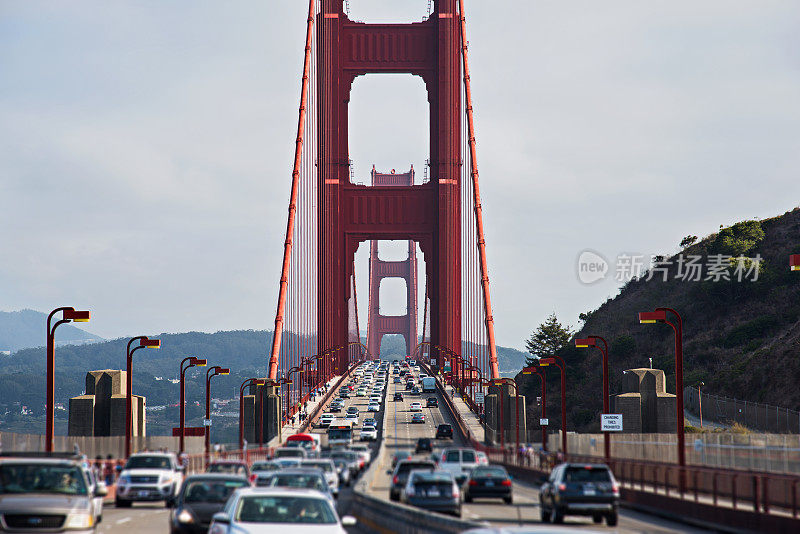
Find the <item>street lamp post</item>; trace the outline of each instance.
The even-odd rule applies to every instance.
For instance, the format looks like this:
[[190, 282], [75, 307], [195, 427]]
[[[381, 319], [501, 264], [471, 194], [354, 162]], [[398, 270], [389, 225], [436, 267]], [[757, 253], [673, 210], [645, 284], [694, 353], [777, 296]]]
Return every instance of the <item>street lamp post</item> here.
[[[605, 339], [599, 336], [590, 335], [587, 338], [575, 340], [575, 346], [580, 348], [595, 347], [601, 351], [602, 355], [603, 391], [603, 413], [607, 414], [610, 412], [609, 401], [609, 384], [608, 361], [608, 345]], [[603, 431], [604, 439], [604, 454], [605, 462], [609, 464], [610, 458], [610, 437], [608, 431]], [[602, 342], [602, 347], [598, 342]]]
[[705, 385], [702, 381], [698, 383], [698, 403], [699, 421], [700, 429], [703, 430], [703, 424], [702, 403], [702, 399], [701, 388]]
[[[493, 383], [498, 386], [505, 384], [513, 384], [514, 388], [515, 396], [516, 424], [516, 432], [515, 436], [516, 446], [515, 453], [519, 452], [519, 394], [516, 379], [505, 377], [493, 379]], [[503, 397], [503, 393], [501, 390], [500, 395], [502, 404]], [[504, 410], [501, 406], [501, 413], [504, 417]], [[505, 433], [505, 428], [503, 424], [502, 433]]]
[[[684, 418], [683, 395], [683, 358], [682, 335], [682, 319], [679, 313], [673, 309], [659, 306], [654, 312], [639, 312], [639, 322], [644, 324], [651, 323], [666, 323], [673, 328], [675, 335], [675, 364], [676, 386], [676, 424], [679, 471], [679, 484], [681, 495], [685, 490], [686, 481], [685, 475]], [[667, 318], [667, 311], [675, 316], [675, 321], [671, 322]]]
[[205, 432], [205, 451], [206, 463], [208, 463], [210, 456], [210, 431], [211, 427], [210, 404], [210, 381], [213, 376], [224, 375], [230, 375], [230, 369], [217, 366], [207, 368], [206, 379], [206, 387], [205, 418], [204, 422]]
[[[48, 315], [47, 322], [46, 347], [47, 357], [46, 408], [46, 452], [53, 452], [54, 442], [54, 379], [55, 367], [54, 360], [55, 332], [56, 328], [62, 324], [73, 322], [88, 322], [90, 319], [90, 311], [77, 311], [71, 307], [59, 307], [54, 310]], [[62, 313], [62, 318], [54, 324], [51, 323], [55, 315], [60, 312]]]
[[[244, 390], [247, 386], [254, 385], [262, 385], [265, 383], [265, 379], [255, 378], [247, 378], [241, 385], [239, 398], [240, 402], [239, 419], [239, 448], [240, 450], [244, 449], [244, 439], [243, 435], [244, 429], [244, 415], [243, 404]], [[254, 412], [255, 410], [255, 402], [254, 404]]]
[[[185, 435], [185, 387], [184, 383], [185, 371], [196, 366], [201, 367], [207, 365], [207, 360], [194, 357], [188, 357], [183, 359], [180, 365], [180, 402], [179, 411], [180, 425], [179, 448], [179, 453], [184, 453]], [[184, 369], [184, 363], [188, 363], [188, 364]]]
[[[541, 419], [547, 419], [546, 410], [546, 382], [545, 371], [544, 367], [532, 366], [529, 367], [523, 368], [522, 373], [523, 375], [532, 374], [536, 374], [540, 377], [542, 394], [541, 397]], [[540, 424], [542, 439], [542, 449], [547, 452], [547, 425], [542, 424], [540, 419]]]
[[[138, 350], [144, 348], [160, 348], [160, 340], [156, 339], [151, 339], [146, 336], [140, 336], [130, 339], [127, 344], [126, 359], [126, 424], [125, 447], [125, 458], [129, 457], [131, 453], [132, 421], [132, 358], [134, 353]], [[132, 348], [132, 345], [138, 341], [138, 346]]]
[[565, 457], [566, 457], [568, 451], [567, 446], [566, 410], [566, 368], [563, 359], [557, 356], [554, 356], [549, 358], [543, 358], [539, 360], [539, 365], [543, 367], [552, 364], [556, 365], [560, 369], [561, 403], [561, 424], [562, 428], [561, 433], [562, 451]]
[[[295, 389], [290, 385], [294, 383], [291, 379], [291, 375], [294, 373], [302, 373], [302, 369], [298, 366], [294, 366], [287, 371], [286, 377], [290, 386], [287, 390], [287, 404], [286, 408], [287, 420], [291, 412], [289, 411], [291, 401], [290, 396], [292, 389]], [[300, 383], [300, 388], [302, 388], [302, 378], [300, 378], [301, 385]], [[292, 410], [294, 410], [294, 406], [292, 406]]]

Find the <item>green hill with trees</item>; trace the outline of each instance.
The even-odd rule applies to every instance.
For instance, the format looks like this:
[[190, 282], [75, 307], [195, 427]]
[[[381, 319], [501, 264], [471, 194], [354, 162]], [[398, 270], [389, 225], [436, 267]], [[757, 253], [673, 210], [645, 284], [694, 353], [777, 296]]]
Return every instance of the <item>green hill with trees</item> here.
[[[639, 324], [637, 312], [652, 311], [658, 306], [674, 308], [682, 314], [684, 326], [684, 386], [694, 386], [703, 381], [704, 391], [750, 401], [795, 408], [800, 404], [800, 390], [797, 386], [800, 366], [800, 273], [789, 271], [788, 255], [800, 252], [800, 207], [781, 216], [765, 220], [742, 221], [701, 239], [688, 235], [680, 241], [681, 251], [670, 257], [657, 257], [650, 269], [626, 283], [615, 298], [609, 299], [598, 308], [580, 315], [583, 324], [575, 336], [600, 335], [610, 343], [609, 360], [612, 395], [619, 392], [623, 369], [648, 366], [648, 358], [653, 358], [653, 366], [666, 371], [668, 392], [675, 393], [674, 335], [670, 326], [662, 324]], [[568, 428], [583, 431], [598, 431], [602, 402], [600, 353], [595, 349], [576, 349], [571, 339], [556, 352], [567, 362], [567, 386]], [[548, 371], [548, 413], [552, 425], [560, 425], [558, 370]], [[528, 376], [517, 375], [529, 400], [539, 395], [540, 385]], [[530, 406], [531, 421], [538, 416], [538, 409]], [[700, 276], [690, 264], [702, 266]]]

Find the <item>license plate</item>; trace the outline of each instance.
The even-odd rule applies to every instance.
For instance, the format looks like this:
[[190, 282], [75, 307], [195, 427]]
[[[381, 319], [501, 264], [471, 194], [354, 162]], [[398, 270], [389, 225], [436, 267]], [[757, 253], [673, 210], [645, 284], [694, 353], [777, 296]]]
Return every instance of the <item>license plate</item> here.
[[495, 485], [494, 481], [487, 481], [486, 484], [487, 487], [493, 487]]
[[440, 492], [439, 491], [434, 489], [435, 490], [429, 490], [427, 494], [430, 497], [438, 497], [440, 496]]
[[149, 491], [145, 490], [141, 490], [138, 492], [138, 496], [141, 497], [146, 497], [149, 495]]
[[591, 496], [597, 495], [596, 494], [596, 490], [593, 488], [584, 488], [584, 495]]

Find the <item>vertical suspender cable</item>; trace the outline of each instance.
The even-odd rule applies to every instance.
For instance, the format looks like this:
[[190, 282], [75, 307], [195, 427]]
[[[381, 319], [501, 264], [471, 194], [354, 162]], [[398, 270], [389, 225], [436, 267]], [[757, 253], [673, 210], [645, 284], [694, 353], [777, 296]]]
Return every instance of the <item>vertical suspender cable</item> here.
[[314, 0], [309, 0], [309, 9], [306, 38], [304, 65], [295, 152], [288, 218], [278, 301], [273, 338], [272, 350], [269, 365], [269, 378], [276, 379], [284, 320], [289, 272], [296, 212], [300, 169], [301, 162], [308, 90], [309, 72], [311, 55], [314, 15]]
[[464, 75], [464, 83], [467, 106], [467, 118], [468, 122], [470, 157], [475, 215], [476, 222], [482, 285], [487, 335], [489, 347], [491, 374], [492, 378], [499, 378], [496, 345], [489, 287], [489, 281], [485, 247], [485, 240], [480, 197], [473, 111], [471, 93], [471, 85], [469, 72], [464, 5], [464, 0], [458, 0], [459, 8], [459, 15], [461, 26], [461, 44]]

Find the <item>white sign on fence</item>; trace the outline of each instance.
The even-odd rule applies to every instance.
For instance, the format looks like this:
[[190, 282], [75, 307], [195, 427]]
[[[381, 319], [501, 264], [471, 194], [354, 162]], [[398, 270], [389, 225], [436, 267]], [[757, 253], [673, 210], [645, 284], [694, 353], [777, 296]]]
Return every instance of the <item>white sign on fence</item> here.
[[623, 421], [622, 414], [601, 414], [601, 431], [619, 432], [623, 431]]
[[548, 426], [549, 424], [549, 419], [547, 418], [540, 418], [540, 426]]
[[475, 393], [475, 402], [478, 404], [484, 404], [484, 393], [480, 391]]
[[210, 419], [204, 419], [203, 422], [203, 426], [210, 427], [212, 423], [212, 420]]

